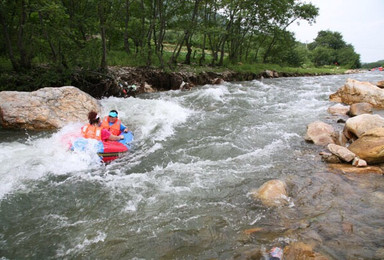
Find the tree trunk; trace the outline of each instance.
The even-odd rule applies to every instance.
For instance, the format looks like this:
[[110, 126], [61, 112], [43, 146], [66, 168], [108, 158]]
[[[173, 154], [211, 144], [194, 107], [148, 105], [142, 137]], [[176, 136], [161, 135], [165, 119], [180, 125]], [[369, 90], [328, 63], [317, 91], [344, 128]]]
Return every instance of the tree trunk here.
[[125, 51], [129, 54], [131, 53], [129, 45], [128, 27], [128, 25], [130, 18], [130, 0], [126, 0], [125, 3], [125, 13], [124, 36], [124, 47]]
[[27, 69], [31, 68], [31, 61], [29, 56], [25, 48], [24, 41], [24, 29], [26, 21], [26, 17], [27, 17], [25, 9], [25, 1], [23, 0], [21, 2], [21, 9], [20, 20], [18, 37], [17, 44], [19, 50], [20, 56], [20, 60], [19, 64], [21, 69]]
[[43, 17], [41, 12], [39, 11], [38, 13], [41, 27], [42, 27], [43, 32], [46, 39], [50, 47], [52, 55], [53, 62], [56, 63], [57, 63], [57, 51], [56, 51], [54, 46], [48, 33], [46, 29], [43, 21]]
[[107, 63], [107, 56], [106, 37], [106, 33], [105, 24], [106, 20], [105, 15], [105, 7], [103, 1], [102, 1], [98, 3], [98, 8], [100, 27], [101, 34], [102, 50], [102, 56], [101, 61], [100, 68], [102, 71], [106, 71], [108, 70]]
[[192, 45], [192, 37], [193, 31], [195, 27], [195, 22], [198, 10], [198, 7], [201, 0], [195, 0], [195, 3], [193, 12], [192, 16], [191, 25], [190, 29], [187, 30], [185, 41], [186, 41], [187, 52], [186, 56], [185, 63], [189, 65], [191, 63]]

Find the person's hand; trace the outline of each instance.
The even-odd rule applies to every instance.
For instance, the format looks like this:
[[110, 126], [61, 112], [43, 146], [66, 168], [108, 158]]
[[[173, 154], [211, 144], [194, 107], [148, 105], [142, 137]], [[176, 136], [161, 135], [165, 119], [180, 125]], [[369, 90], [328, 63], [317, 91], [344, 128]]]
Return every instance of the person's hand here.
[[122, 140], [124, 139], [124, 136], [122, 135], [119, 136], [121, 141]]
[[126, 134], [128, 132], [128, 128], [125, 128], [124, 131]]

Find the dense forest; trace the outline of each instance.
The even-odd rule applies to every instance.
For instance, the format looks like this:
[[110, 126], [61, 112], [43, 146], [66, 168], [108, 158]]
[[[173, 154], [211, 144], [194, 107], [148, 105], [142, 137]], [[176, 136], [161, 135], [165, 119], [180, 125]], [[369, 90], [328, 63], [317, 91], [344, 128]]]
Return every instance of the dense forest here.
[[282, 66], [303, 67], [335, 65], [347, 68], [357, 68], [361, 67], [359, 54], [355, 53], [353, 46], [345, 42], [339, 32], [321, 31], [313, 43], [305, 44], [296, 41], [293, 33], [286, 29], [293, 23], [303, 21], [314, 23], [319, 9], [313, 5], [294, 0], [106, 0], [16, 0], [14, 1], [0, 1], [0, 21], [2, 30], [0, 36], [0, 60], [1, 82], [9, 82], [10, 75], [5, 73], [11, 71], [20, 75], [37, 68], [43, 68], [38, 74], [42, 84], [47, 84], [44, 75], [52, 81], [61, 81], [76, 71], [93, 70], [102, 73], [108, 71], [108, 66], [139, 66], [152, 67], [173, 71], [181, 64], [198, 67], [202, 66], [221, 67], [243, 64], [278, 64]]

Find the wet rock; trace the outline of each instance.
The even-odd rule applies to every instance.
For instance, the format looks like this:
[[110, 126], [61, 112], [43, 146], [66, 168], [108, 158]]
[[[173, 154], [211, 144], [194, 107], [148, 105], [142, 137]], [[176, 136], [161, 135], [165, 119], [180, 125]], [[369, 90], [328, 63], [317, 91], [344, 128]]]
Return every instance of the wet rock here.
[[216, 78], [212, 80], [212, 84], [215, 85], [219, 85], [224, 83], [225, 81], [221, 78]]
[[355, 157], [353, 160], [352, 165], [356, 167], [367, 167], [367, 162], [365, 160], [358, 158], [360, 157]]
[[249, 235], [260, 232], [264, 231], [264, 229], [260, 227], [255, 227], [257, 228], [253, 228], [245, 230], [244, 229], [244, 234]]
[[346, 123], [346, 119], [342, 118], [340, 118], [335, 122], [339, 123], [343, 123], [342, 124]]
[[337, 131], [339, 132], [335, 132], [335, 143], [342, 146], [346, 146], [348, 142], [349, 141], [347, 137], [345, 136], [344, 131]]
[[86, 122], [88, 113], [92, 110], [100, 112], [101, 108], [99, 102], [88, 94], [72, 86], [55, 88], [43, 88], [33, 92], [28, 92], [6, 91], [0, 92], [0, 123], [5, 128], [22, 128], [34, 130], [39, 130], [56, 129], [61, 127], [70, 122]]
[[380, 81], [376, 83], [376, 86], [380, 88], [384, 88], [384, 80], [382, 81]]
[[319, 253], [315, 252], [312, 246], [304, 243], [302, 242], [296, 242], [289, 245], [284, 248], [284, 260], [294, 260], [303, 259], [310, 260], [308, 259], [315, 260], [327, 260], [331, 259]]
[[341, 103], [350, 104], [365, 102], [369, 103], [378, 108], [384, 108], [384, 91], [373, 84], [368, 82], [362, 82], [355, 80], [351, 79], [347, 79], [347, 80], [344, 86], [337, 90], [337, 92], [330, 95], [330, 101]]
[[345, 234], [352, 234], [353, 232], [353, 224], [349, 222], [343, 222], [342, 225], [342, 229]]
[[379, 115], [362, 114], [348, 119], [345, 124], [344, 130], [344, 134], [348, 137], [355, 136], [355, 137], [359, 137], [367, 131], [374, 128], [380, 127], [384, 127], [384, 118]]
[[364, 160], [369, 164], [382, 163], [384, 162], [384, 126], [379, 128], [374, 128], [369, 130], [362, 135], [348, 147], [350, 151], [354, 152], [358, 157]]
[[349, 116], [356, 116], [364, 114], [372, 114], [372, 110], [373, 106], [370, 104], [365, 102], [361, 103], [357, 103], [350, 105]]
[[194, 84], [190, 83], [186, 83], [184, 81], [180, 87], [181, 90], [189, 90], [194, 87]]
[[335, 173], [339, 173], [348, 174], [348, 173], [355, 174], [372, 174], [370, 173], [377, 174], [383, 174], [383, 170], [381, 168], [374, 166], [369, 166], [360, 168], [358, 167], [354, 167], [353, 165], [349, 164], [328, 164], [328, 168], [331, 172]]
[[348, 106], [340, 104], [335, 104], [337, 105], [334, 105], [328, 108], [328, 112], [333, 115], [347, 115], [348, 111], [349, 113], [350, 107], [351, 106]]
[[331, 153], [323, 152], [321, 152], [319, 153], [323, 161], [327, 163], [341, 163], [341, 161], [339, 157]]
[[330, 125], [320, 121], [316, 121], [312, 123], [310, 123], [307, 127], [307, 131], [305, 136], [305, 140], [311, 142], [312, 142], [317, 145], [327, 145], [331, 143], [335, 143], [334, 139], [335, 137], [335, 133], [334, 128]]
[[344, 161], [349, 162], [350, 162], [357, 156], [347, 148], [339, 145], [333, 144], [329, 144], [327, 147], [330, 152], [338, 157]]
[[156, 90], [152, 88], [152, 86], [145, 82], [143, 86], [143, 89], [145, 93], [152, 93], [156, 92]]
[[261, 250], [259, 249], [251, 249], [253, 250], [249, 250], [236, 254], [233, 259], [238, 260], [254, 260], [263, 259], [263, 254]]
[[276, 206], [283, 205], [287, 203], [287, 195], [286, 186], [285, 182], [284, 182], [280, 180], [270, 180], [262, 185], [260, 188], [256, 190], [251, 192], [252, 197], [255, 199], [259, 199], [266, 206]]

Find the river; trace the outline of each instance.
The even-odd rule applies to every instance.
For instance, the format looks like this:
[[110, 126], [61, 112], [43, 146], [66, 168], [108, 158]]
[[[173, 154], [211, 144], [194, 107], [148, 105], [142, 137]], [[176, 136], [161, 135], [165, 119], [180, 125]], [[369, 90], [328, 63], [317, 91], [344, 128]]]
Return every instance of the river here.
[[[172, 91], [141, 95], [137, 98], [106, 98], [101, 100], [104, 112], [117, 108], [121, 120], [135, 133], [132, 152], [104, 166], [93, 153], [75, 153], [68, 151], [61, 141], [66, 134], [79, 128], [81, 124], [71, 124], [58, 131], [35, 132], [0, 129], [0, 259], [226, 259], [241, 258], [252, 250], [266, 251], [275, 246], [282, 247], [297, 240], [314, 245], [315, 251], [334, 259], [381, 259], [384, 254], [384, 179], [382, 175], [371, 174], [359, 175], [330, 173], [317, 154], [323, 149], [304, 141], [306, 126], [313, 121], [321, 120], [335, 125], [336, 118], [328, 114], [329, 96], [345, 83], [347, 78], [373, 82], [383, 80], [384, 73], [368, 72], [360, 74], [269, 79], [195, 87], [189, 91]], [[288, 184], [289, 205], [268, 209], [250, 196], [251, 191], [272, 179], [282, 179]], [[250, 235], [244, 231], [258, 227], [263, 229]]]

